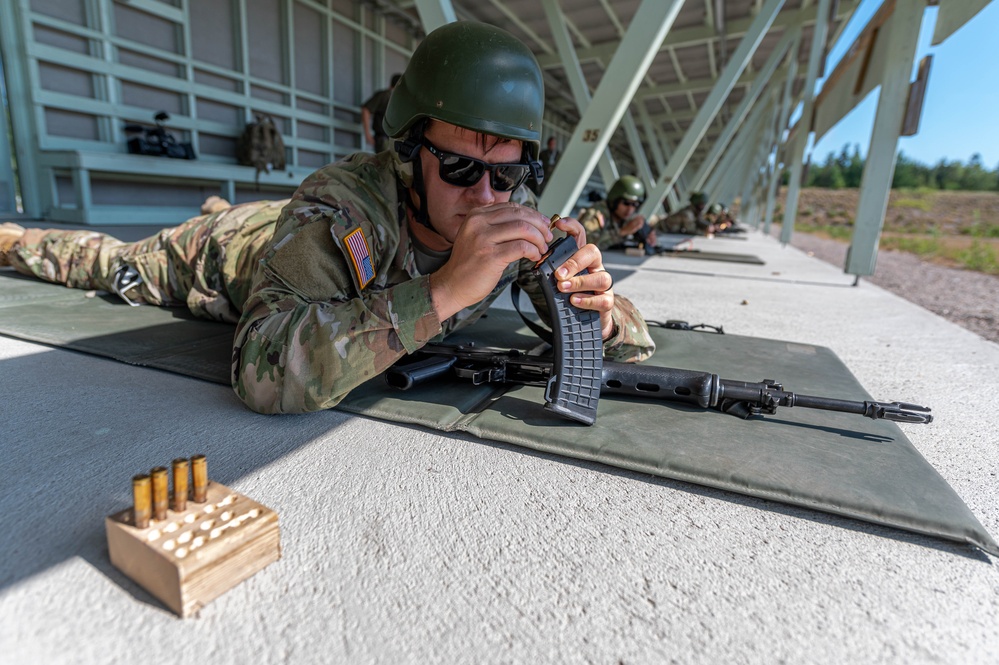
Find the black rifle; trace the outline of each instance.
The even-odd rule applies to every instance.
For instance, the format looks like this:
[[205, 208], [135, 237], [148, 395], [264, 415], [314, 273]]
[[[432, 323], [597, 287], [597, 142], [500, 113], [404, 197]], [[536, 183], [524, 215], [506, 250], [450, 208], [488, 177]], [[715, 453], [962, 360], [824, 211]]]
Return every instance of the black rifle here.
[[[855, 401], [797, 394], [783, 389], [782, 385], [771, 380], [754, 383], [719, 378], [716, 374], [683, 369], [603, 361], [599, 391], [601, 395], [613, 394], [657, 400], [682, 402], [705, 408], [714, 408], [745, 417], [776, 413], [777, 407], [801, 407], [857, 414], [871, 418], [908, 423], [931, 423], [930, 408], [901, 402]], [[522, 351], [479, 348], [469, 344], [452, 346], [429, 344], [419, 352], [390, 368], [385, 375], [388, 385], [402, 389], [408, 389], [438, 377], [451, 375], [470, 380], [474, 386], [489, 383], [507, 384], [548, 385], [552, 378], [554, 365], [551, 357], [530, 355]]]

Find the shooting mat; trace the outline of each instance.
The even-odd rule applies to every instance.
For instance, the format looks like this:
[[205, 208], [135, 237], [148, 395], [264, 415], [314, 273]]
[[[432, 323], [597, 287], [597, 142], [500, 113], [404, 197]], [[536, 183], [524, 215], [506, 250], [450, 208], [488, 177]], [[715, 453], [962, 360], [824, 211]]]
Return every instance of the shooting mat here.
[[[759, 265], [766, 264], [760, 257], [750, 254], [714, 251], [695, 248], [693, 243], [696, 236], [677, 234], [657, 234], [657, 246], [661, 252], [656, 256], [671, 258], [679, 258]], [[625, 251], [640, 252], [637, 243], [630, 242], [611, 247], [610, 251]]]
[[[402, 393], [388, 388], [377, 378], [357, 388], [338, 408], [353, 413], [445, 431], [463, 431], [479, 437], [836, 514], [972, 545], [998, 556], [999, 547], [945, 480], [928, 464], [896, 424], [847, 414], [803, 409], [780, 409], [776, 415], [745, 421], [733, 416], [676, 403], [610, 398], [600, 400], [597, 423], [590, 427], [566, 421], [543, 409], [543, 388], [530, 386], [473, 386], [459, 380], [438, 382]], [[84, 292], [49, 284], [0, 271], [0, 334], [228, 384], [233, 326], [194, 319], [185, 311], [147, 307], [131, 308], [114, 297], [86, 296]], [[714, 372], [724, 378], [751, 381], [774, 378], [798, 393], [857, 400], [872, 398], [829, 348], [768, 339], [654, 328], [659, 351], [648, 363]], [[451, 338], [504, 348], [532, 348], [539, 342], [512, 311], [494, 310], [468, 331]]]
[[715, 252], [696, 249], [689, 250], [669, 250], [657, 256], [669, 258], [676, 258], [715, 261], [750, 264], [757, 265], [763, 265], [766, 263], [757, 256], [749, 254], [734, 253], [726, 252]]

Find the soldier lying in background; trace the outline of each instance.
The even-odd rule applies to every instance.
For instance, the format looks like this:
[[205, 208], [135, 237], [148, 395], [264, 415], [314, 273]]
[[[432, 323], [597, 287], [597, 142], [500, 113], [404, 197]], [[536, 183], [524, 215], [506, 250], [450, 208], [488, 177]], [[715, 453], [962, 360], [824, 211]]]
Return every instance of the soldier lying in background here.
[[642, 215], [637, 214], [637, 210], [645, 200], [645, 187], [641, 180], [634, 176], [626, 175], [618, 179], [609, 190], [605, 201], [596, 201], [593, 206], [580, 212], [579, 221], [586, 231], [588, 241], [596, 245], [602, 252], [631, 239], [637, 234], [641, 236], [641, 242], [655, 247], [656, 241], [655, 232], [651, 230]]
[[693, 192], [690, 197], [689, 205], [667, 216], [659, 222], [659, 227], [666, 233], [692, 235], [706, 235], [714, 232], [713, 223], [704, 215], [706, 198], [702, 192]]
[[743, 233], [747, 231], [746, 227], [740, 226], [724, 205], [716, 203], [710, 206], [705, 214], [712, 226], [714, 233], [722, 234], [729, 233]]

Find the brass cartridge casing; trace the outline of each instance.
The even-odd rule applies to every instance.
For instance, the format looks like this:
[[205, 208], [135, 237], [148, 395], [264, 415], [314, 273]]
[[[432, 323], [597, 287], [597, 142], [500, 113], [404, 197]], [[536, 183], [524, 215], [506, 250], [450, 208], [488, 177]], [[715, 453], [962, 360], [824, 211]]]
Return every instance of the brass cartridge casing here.
[[133, 518], [134, 526], [141, 529], [148, 528], [151, 515], [151, 482], [149, 474], [141, 474], [132, 477], [133, 505]]
[[171, 505], [171, 509], [176, 512], [182, 512], [186, 510], [189, 490], [188, 476], [189, 474], [189, 466], [187, 458], [178, 458], [173, 460], [172, 464], [173, 478], [173, 491]]
[[208, 478], [207, 471], [207, 462], [204, 454], [191, 456], [191, 462], [193, 493], [193, 501], [197, 503], [205, 503], [207, 499]]
[[152, 507], [153, 519], [158, 520], [166, 520], [168, 512], [168, 473], [166, 467], [156, 467], [151, 470], [150, 475], [152, 482]]

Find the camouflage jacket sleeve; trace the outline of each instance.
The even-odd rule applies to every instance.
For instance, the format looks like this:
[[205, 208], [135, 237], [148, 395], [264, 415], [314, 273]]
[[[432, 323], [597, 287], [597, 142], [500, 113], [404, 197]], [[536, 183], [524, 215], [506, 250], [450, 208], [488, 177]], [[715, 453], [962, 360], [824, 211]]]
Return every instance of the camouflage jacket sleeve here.
[[333, 407], [355, 386], [381, 373], [402, 356], [419, 348], [443, 330], [432, 305], [428, 276], [411, 275], [399, 262], [400, 235], [395, 178], [391, 168], [351, 163], [323, 168], [305, 181], [281, 215], [272, 245], [260, 262], [235, 337], [233, 353], [233, 387], [247, 406], [261, 413], [307, 412]]
[[583, 226], [586, 233], [587, 242], [595, 245], [602, 251], [613, 245], [620, 243], [622, 239], [616, 229], [604, 204], [599, 204], [580, 212], [579, 221]]
[[596, 207], [590, 207], [582, 211], [579, 215], [578, 220], [583, 227], [586, 233], [588, 242], [592, 242], [592, 238], [598, 237], [604, 225], [604, 218], [601, 212]]
[[671, 214], [664, 220], [663, 225], [664, 230], [668, 233], [693, 234], [698, 234], [698, 225], [696, 216], [690, 208], [686, 207], [679, 210]]

